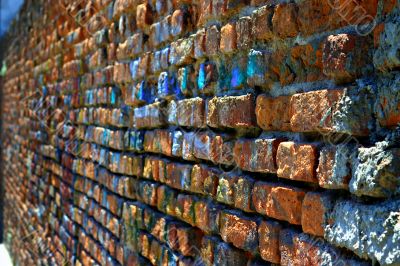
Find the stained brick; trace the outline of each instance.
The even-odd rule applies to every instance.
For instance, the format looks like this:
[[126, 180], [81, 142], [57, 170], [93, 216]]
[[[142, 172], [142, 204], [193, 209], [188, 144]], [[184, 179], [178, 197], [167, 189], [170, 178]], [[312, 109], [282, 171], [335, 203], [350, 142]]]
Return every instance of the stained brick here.
[[302, 212], [302, 217], [301, 219], [303, 232], [319, 236], [324, 236], [324, 227], [328, 224], [329, 214], [332, 210], [333, 206], [333, 200], [329, 193], [325, 194], [316, 192], [308, 192], [305, 196], [303, 201]]
[[281, 140], [277, 139], [256, 139], [252, 140], [248, 139], [243, 139], [235, 142], [234, 153], [234, 158], [237, 166], [238, 166], [244, 170], [256, 172], [271, 173], [275, 173], [277, 169], [276, 166], [276, 154], [278, 146]]
[[221, 222], [220, 227], [220, 233], [223, 240], [230, 243], [239, 248], [253, 252], [256, 252], [258, 248], [258, 222], [251, 219], [242, 215], [238, 214], [234, 212], [222, 211], [220, 219]]
[[252, 35], [257, 39], [263, 39], [268, 40], [272, 38], [273, 34], [272, 29], [272, 25], [273, 9], [267, 6], [263, 6], [252, 13]]
[[255, 209], [258, 213], [264, 214], [273, 218], [286, 221], [293, 224], [301, 224], [301, 214], [302, 204], [306, 191], [302, 189], [289, 186], [285, 186], [273, 183], [261, 182], [256, 182], [254, 185], [252, 197], [253, 202]]
[[279, 248], [280, 242], [280, 232], [283, 227], [276, 221], [265, 220], [260, 223], [258, 230], [259, 245], [260, 255], [264, 260], [274, 263], [280, 263], [280, 252]]
[[207, 118], [207, 124], [212, 127], [216, 127], [245, 128], [251, 128], [255, 126], [254, 96], [250, 94], [242, 96], [233, 96], [221, 97], [219, 98], [215, 97], [208, 101]]
[[337, 109], [338, 102], [343, 97], [343, 90], [321, 90], [318, 91], [296, 94], [291, 97], [290, 105], [291, 117], [290, 121], [292, 130], [298, 132], [308, 132], [315, 131], [320, 132], [333, 131], [333, 126], [332, 115]]
[[257, 120], [257, 124], [263, 129], [269, 131], [273, 130], [280, 131], [280, 130], [285, 131], [290, 130], [290, 97], [286, 96], [281, 96], [276, 98], [272, 98], [265, 95], [258, 95], [256, 103], [256, 109], [255, 111]]
[[297, 13], [298, 7], [293, 3], [289, 3], [287, 4], [278, 4], [275, 9], [272, 19], [273, 30], [276, 35], [282, 38], [295, 37], [298, 33], [297, 17]]
[[317, 182], [316, 174], [317, 160], [317, 146], [314, 144], [300, 144], [292, 142], [281, 142], [278, 147], [276, 159], [278, 168], [277, 175], [280, 177], [296, 180], [310, 182]]
[[236, 41], [237, 37], [236, 30], [236, 23], [232, 22], [225, 25], [221, 28], [221, 36], [220, 47], [220, 51], [224, 53], [230, 53], [234, 51], [237, 47], [237, 43]]

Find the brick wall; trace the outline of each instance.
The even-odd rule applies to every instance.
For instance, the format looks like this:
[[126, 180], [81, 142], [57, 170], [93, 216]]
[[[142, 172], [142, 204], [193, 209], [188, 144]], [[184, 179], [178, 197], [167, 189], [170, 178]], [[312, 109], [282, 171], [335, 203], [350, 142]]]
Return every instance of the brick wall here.
[[400, 265], [400, 137], [397, 125], [400, 121], [400, 39], [400, 7], [396, 0], [350, 0], [346, 1], [308, 0], [285, 1], [281, 0], [90, 0], [83, 1], [26, 1], [8, 36], [10, 42], [7, 52], [8, 69], [2, 90], [5, 203], [5, 240], [15, 262], [19, 265], [174, 265], [337, 265]]

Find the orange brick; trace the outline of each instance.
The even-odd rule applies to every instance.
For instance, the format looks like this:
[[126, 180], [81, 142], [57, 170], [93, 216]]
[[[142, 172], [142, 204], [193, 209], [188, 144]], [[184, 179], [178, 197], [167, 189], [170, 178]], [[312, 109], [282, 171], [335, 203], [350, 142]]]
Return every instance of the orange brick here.
[[324, 236], [324, 229], [328, 222], [328, 216], [332, 208], [332, 199], [329, 194], [325, 194], [317, 192], [308, 192], [305, 196], [303, 201], [302, 210], [302, 216], [301, 218], [302, 228], [304, 232], [319, 236]]
[[282, 142], [279, 146], [277, 152], [277, 157], [276, 159], [278, 168], [277, 173], [278, 176], [281, 177], [294, 180], [310, 182], [317, 183], [316, 173], [317, 161], [317, 146], [314, 144], [299, 144], [292, 142]]
[[290, 122], [292, 131], [299, 132], [307, 132], [320, 131], [324, 132], [333, 131], [333, 126], [332, 115], [337, 109], [337, 105], [343, 94], [343, 90], [322, 90], [296, 94], [292, 96], [290, 103], [290, 109], [291, 117]]
[[267, 6], [263, 6], [263, 7], [257, 9], [253, 12], [251, 17], [252, 19], [252, 35], [253, 35], [255, 39], [259, 39], [259, 40], [263, 39], [267, 40], [271, 39], [273, 35], [272, 28], [272, 22], [273, 10], [272, 8]]
[[282, 226], [276, 221], [265, 220], [260, 223], [258, 230], [259, 238], [259, 248], [261, 257], [265, 260], [274, 263], [280, 263], [279, 238], [280, 233]]
[[150, 25], [152, 22], [152, 14], [151, 7], [149, 4], [145, 3], [137, 6], [136, 11], [136, 21], [137, 27], [143, 30], [150, 26]]
[[306, 191], [302, 189], [289, 186], [285, 186], [273, 183], [261, 182], [256, 182], [253, 189], [252, 198], [255, 209], [258, 213], [264, 214], [273, 218], [286, 221], [293, 224], [301, 224], [301, 212], [303, 199], [306, 193]]
[[251, 252], [255, 252], [258, 248], [258, 232], [257, 234], [258, 226], [257, 222], [253, 219], [234, 213], [236, 212], [223, 211], [222, 210], [220, 218], [220, 234], [223, 240], [226, 242], [232, 243], [234, 246]]
[[276, 6], [272, 20], [273, 30], [276, 35], [282, 38], [294, 37], [298, 34], [297, 15], [297, 5], [293, 3], [287, 4], [279, 4]]
[[290, 102], [290, 96], [281, 96], [276, 98], [272, 98], [265, 95], [258, 95], [256, 102], [256, 111], [257, 124], [263, 129], [269, 131], [290, 131], [290, 114], [289, 110]]
[[237, 37], [236, 30], [236, 23], [232, 22], [225, 25], [221, 28], [221, 30], [220, 51], [224, 53], [230, 53], [237, 49], [236, 39]]

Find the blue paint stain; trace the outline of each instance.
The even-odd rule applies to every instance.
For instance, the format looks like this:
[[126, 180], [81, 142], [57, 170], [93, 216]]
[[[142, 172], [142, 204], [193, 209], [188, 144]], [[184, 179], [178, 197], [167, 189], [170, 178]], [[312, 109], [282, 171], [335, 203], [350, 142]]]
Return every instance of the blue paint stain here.
[[206, 84], [206, 76], [205, 65], [203, 62], [200, 66], [199, 71], [197, 83], [199, 90], [203, 90], [205, 88]]
[[246, 81], [246, 78], [245, 73], [241, 67], [239, 66], [237, 66], [232, 69], [231, 79], [231, 83], [230, 81], [231, 88], [236, 88], [244, 85]]

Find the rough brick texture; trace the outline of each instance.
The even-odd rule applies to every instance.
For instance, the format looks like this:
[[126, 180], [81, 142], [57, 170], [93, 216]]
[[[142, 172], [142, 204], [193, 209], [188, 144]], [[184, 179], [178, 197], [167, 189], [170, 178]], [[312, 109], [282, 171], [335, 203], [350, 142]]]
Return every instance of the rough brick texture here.
[[0, 76], [2, 123], [2, 171], [4, 191], [4, 240], [16, 265], [244, 265], [400, 265], [400, 133], [400, 7], [397, 0], [301, 0], [296, 1], [236, 0], [108, 0], [66, 1], [36, 0], [25, 2], [16, 21], [2, 40], [1, 60], [5, 63]]

